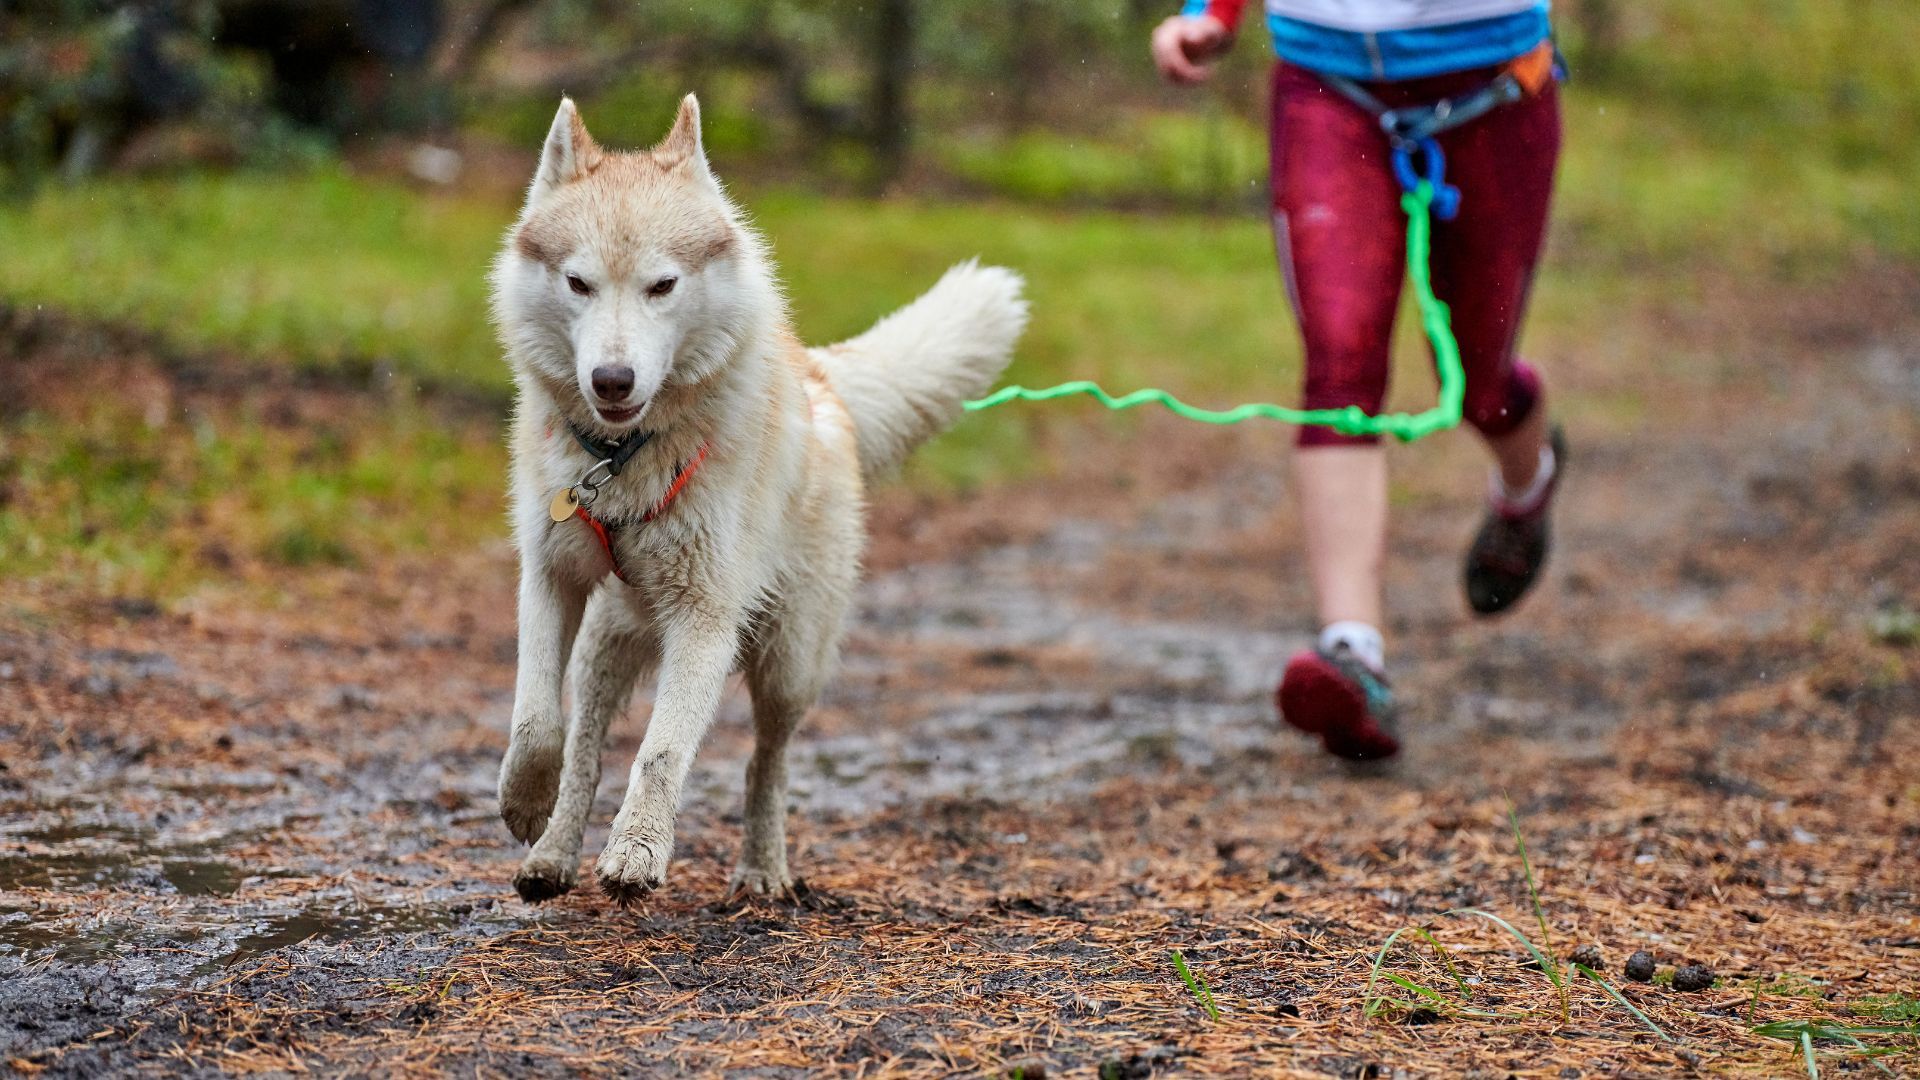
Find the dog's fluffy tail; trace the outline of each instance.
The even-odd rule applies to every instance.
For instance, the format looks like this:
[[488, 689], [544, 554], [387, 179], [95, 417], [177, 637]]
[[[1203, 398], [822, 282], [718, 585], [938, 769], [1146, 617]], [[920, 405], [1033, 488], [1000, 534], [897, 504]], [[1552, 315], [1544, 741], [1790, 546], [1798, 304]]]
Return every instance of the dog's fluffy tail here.
[[962, 402], [984, 394], [1009, 362], [1012, 348], [1028, 320], [1022, 278], [1012, 271], [969, 261], [952, 267], [927, 293], [881, 320], [864, 334], [837, 345], [812, 350], [853, 419], [862, 471], [869, 476], [885, 472], [901, 463], [912, 450], [953, 423]]

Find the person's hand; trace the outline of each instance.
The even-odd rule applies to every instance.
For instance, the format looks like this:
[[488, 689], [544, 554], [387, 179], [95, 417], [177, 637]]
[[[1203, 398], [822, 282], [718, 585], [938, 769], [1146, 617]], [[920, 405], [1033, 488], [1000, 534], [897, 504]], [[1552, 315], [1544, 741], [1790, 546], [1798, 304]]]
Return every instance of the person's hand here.
[[1151, 52], [1155, 65], [1163, 77], [1176, 84], [1193, 85], [1206, 80], [1210, 74], [1210, 63], [1230, 47], [1232, 34], [1226, 25], [1211, 15], [1168, 17], [1157, 26], [1151, 36]]

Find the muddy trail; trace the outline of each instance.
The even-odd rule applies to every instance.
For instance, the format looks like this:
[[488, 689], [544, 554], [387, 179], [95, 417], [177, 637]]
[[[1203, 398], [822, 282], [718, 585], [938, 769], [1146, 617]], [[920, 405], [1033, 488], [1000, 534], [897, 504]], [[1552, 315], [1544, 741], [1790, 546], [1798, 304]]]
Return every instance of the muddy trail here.
[[[633, 1074], [1539, 1076], [1791, 1073], [1804, 1048], [1766, 1023], [1914, 1024], [1920, 985], [1920, 660], [1911, 619], [1920, 591], [1920, 331], [1899, 326], [1869, 339], [1803, 341], [1751, 383], [1686, 383], [1630, 418], [1572, 411], [1573, 453], [1551, 580], [1508, 620], [1471, 622], [1456, 582], [1483, 468], [1464, 436], [1397, 453], [1391, 641], [1410, 745], [1393, 767], [1347, 770], [1275, 722], [1272, 680], [1310, 630], [1276, 429], [1197, 430], [1160, 418], [1050, 428], [1040, 447], [1056, 469], [965, 497], [881, 494], [872, 563], [840, 678], [794, 744], [791, 831], [806, 894], [798, 904], [726, 904], [748, 738], [745, 691], [731, 691], [690, 786], [668, 887], [628, 914], [590, 890], [532, 908], [508, 884], [520, 853], [497, 820], [493, 788], [513, 691], [513, 557], [502, 542], [308, 577], [294, 602], [169, 604], [46, 590], [0, 622], [0, 1056], [20, 1073], [295, 1071], [515, 1075]], [[1823, 1068], [1844, 1075], [1920, 1069], [1913, 1037], [1892, 1033], [1871, 1060], [1836, 1035], [1811, 1043]], [[586, 857], [597, 854], [647, 716], [644, 694], [616, 729]], [[1611, 991], [1581, 976], [1558, 988], [1514, 936], [1462, 907], [1496, 913], [1556, 957], [1592, 944]], [[1366, 1003], [1376, 955], [1396, 929], [1426, 926], [1433, 946], [1403, 934]], [[1710, 988], [1676, 990], [1667, 973], [1689, 963], [1712, 969]], [[1541, 891], [1537, 920], [1511, 822], [1517, 819]], [[1642, 949], [1658, 964], [1655, 982], [1628, 980], [1621, 965]], [[1210, 989], [1212, 1011], [1174, 969], [1175, 948]], [[1607, 382], [1571, 369], [1569, 398]]]

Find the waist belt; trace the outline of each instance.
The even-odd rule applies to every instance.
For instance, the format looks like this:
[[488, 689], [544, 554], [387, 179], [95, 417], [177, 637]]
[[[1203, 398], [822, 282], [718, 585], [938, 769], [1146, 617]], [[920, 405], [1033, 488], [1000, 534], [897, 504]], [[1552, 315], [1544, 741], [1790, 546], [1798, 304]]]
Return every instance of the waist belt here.
[[1450, 220], [1457, 214], [1460, 195], [1458, 189], [1444, 183], [1445, 163], [1436, 136], [1482, 116], [1502, 106], [1542, 92], [1548, 85], [1568, 78], [1566, 64], [1551, 40], [1543, 40], [1537, 47], [1507, 63], [1491, 81], [1478, 89], [1429, 103], [1389, 108], [1357, 81], [1341, 76], [1316, 72], [1321, 81], [1357, 107], [1376, 116], [1393, 152], [1392, 164], [1396, 178], [1405, 191], [1412, 193], [1422, 181], [1431, 184], [1434, 192], [1433, 211], [1443, 220]]

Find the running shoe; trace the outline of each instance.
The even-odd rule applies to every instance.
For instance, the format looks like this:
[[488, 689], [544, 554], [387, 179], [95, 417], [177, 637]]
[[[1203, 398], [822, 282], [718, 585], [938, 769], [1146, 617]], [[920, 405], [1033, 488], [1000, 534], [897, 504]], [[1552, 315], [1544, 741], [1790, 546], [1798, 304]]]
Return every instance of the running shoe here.
[[1532, 506], [1516, 509], [1506, 505], [1496, 495], [1491, 498], [1487, 514], [1466, 558], [1465, 587], [1470, 606], [1479, 615], [1493, 615], [1509, 609], [1532, 587], [1547, 559], [1550, 547], [1550, 509], [1567, 463], [1567, 449], [1563, 431], [1556, 426], [1550, 437], [1555, 466], [1547, 486]]
[[1275, 696], [1282, 718], [1294, 728], [1320, 737], [1327, 752], [1351, 760], [1375, 760], [1391, 757], [1399, 751], [1394, 696], [1386, 678], [1357, 657], [1344, 643], [1331, 649], [1298, 653], [1288, 664]]

